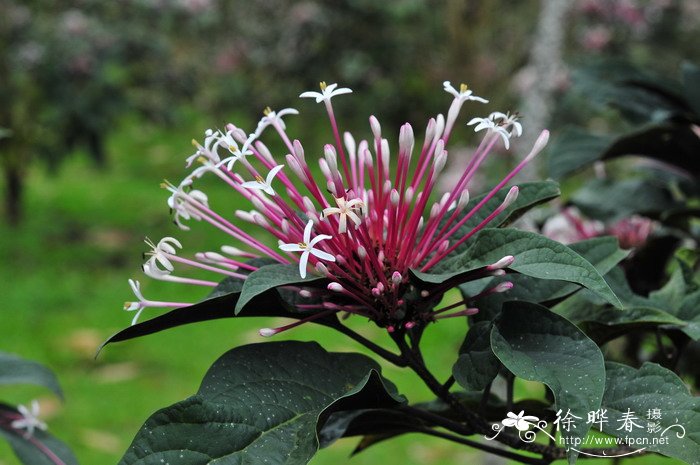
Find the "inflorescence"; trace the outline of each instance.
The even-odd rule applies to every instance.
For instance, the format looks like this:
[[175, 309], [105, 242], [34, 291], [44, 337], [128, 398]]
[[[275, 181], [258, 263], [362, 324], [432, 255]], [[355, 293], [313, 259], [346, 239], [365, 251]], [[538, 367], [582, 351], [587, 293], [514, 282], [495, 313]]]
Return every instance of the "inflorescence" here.
[[[206, 130], [203, 143], [192, 141], [197, 151], [186, 160], [187, 168], [197, 165], [179, 185], [163, 184], [171, 194], [168, 200], [176, 225], [187, 231], [189, 220], [204, 221], [227, 234], [229, 242], [218, 251], [201, 252], [188, 259], [180, 256], [181, 242], [169, 236], [156, 243], [146, 241], [151, 249], [143, 269], [150, 278], [212, 288], [225, 276], [243, 280], [257, 268], [248, 259], [265, 258], [271, 263], [298, 264], [301, 279], [311, 273], [328, 278], [327, 289], [320, 289], [327, 298], [318, 299], [319, 289], [298, 285], [293, 288], [312, 303], [297, 305], [297, 311], [310, 313], [301, 323], [337, 312], [365, 316], [391, 331], [454, 316], [472, 315], [477, 311], [465, 301], [434, 311], [437, 294], [416, 290], [409, 281], [409, 269], [428, 272], [502, 213], [518, 196], [518, 187], [512, 187], [502, 203], [466, 234], [461, 228], [545, 146], [549, 133], [544, 130], [528, 155], [474, 206], [469, 201], [469, 184], [493, 148], [502, 143], [507, 150], [511, 138], [523, 132], [517, 115], [495, 112], [484, 118], [474, 118], [467, 123], [485, 134], [452, 190], [438, 196], [436, 184], [449, 156], [445, 148], [464, 102], [488, 103], [462, 84], [459, 91], [446, 81], [443, 89], [454, 97], [446, 117], [442, 115], [429, 119], [421, 147], [416, 151], [413, 127], [407, 123], [400, 127], [397, 146], [393, 151], [376, 117], [368, 118], [372, 137], [358, 142], [349, 131], [341, 134], [330, 99], [335, 96], [352, 93], [351, 89], [321, 83], [319, 92], [304, 92], [300, 96], [325, 104], [333, 135], [332, 143], [326, 144], [317, 160], [321, 175], [309, 165], [303, 143], [288, 136], [283, 117], [300, 113], [291, 107], [277, 112], [267, 108], [255, 131], [249, 134], [231, 123], [223, 130]], [[214, 175], [251, 204], [251, 211], [235, 211], [236, 222], [212, 208], [205, 193], [193, 187], [203, 175]], [[145, 307], [185, 307], [192, 303], [145, 300], [138, 281], [128, 280], [138, 301], [126, 303], [125, 309], [136, 312], [134, 325]], [[175, 275], [176, 266], [195, 268], [219, 276], [219, 280], [205, 280]], [[283, 159], [272, 153], [261, 137], [276, 132], [287, 152]], [[485, 276], [503, 274], [514, 258], [508, 255], [483, 270]], [[259, 331], [266, 337], [298, 325], [300, 321], [284, 327]], [[255, 229], [260, 228], [277, 240], [277, 246], [268, 244]], [[484, 292], [505, 292], [513, 285], [505, 282]]]

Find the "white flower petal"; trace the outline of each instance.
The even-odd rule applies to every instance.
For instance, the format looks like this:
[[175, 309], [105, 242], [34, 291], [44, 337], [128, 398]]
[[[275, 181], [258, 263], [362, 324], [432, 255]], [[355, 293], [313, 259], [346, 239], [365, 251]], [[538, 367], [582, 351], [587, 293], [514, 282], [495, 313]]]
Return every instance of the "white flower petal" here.
[[306, 250], [306, 248], [300, 247], [299, 244], [289, 243], [291, 244], [280, 244], [279, 247], [282, 250], [290, 252], [295, 252], [302, 251]]
[[309, 257], [309, 250], [305, 250], [302, 254], [300, 258], [299, 266], [300, 274], [301, 278], [305, 278], [307, 274], [307, 270], [306, 270]]
[[312, 248], [314, 245], [323, 240], [332, 239], [332, 236], [328, 235], [324, 235], [322, 234], [314, 237], [311, 241], [307, 242], [309, 248]]
[[336, 261], [335, 256], [326, 252], [316, 249], [309, 249], [310, 253], [319, 258], [326, 261], [334, 262]]
[[309, 244], [311, 240], [311, 232], [313, 225], [313, 220], [309, 220], [306, 225], [304, 230], [303, 237], [303, 241], [305, 244]]
[[241, 188], [242, 187], [249, 189], [253, 189], [260, 190], [267, 188], [264, 184], [257, 181], [249, 181], [241, 184]]
[[312, 91], [306, 91], [299, 95], [300, 98], [317, 98], [315, 99], [321, 98], [322, 100], [323, 96], [321, 93]]

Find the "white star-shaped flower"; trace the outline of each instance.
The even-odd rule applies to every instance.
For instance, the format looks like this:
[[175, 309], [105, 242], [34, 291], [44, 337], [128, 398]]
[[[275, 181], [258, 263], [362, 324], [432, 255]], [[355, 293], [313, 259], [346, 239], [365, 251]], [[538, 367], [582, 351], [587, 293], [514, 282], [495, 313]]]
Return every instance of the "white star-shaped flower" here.
[[516, 427], [520, 431], [527, 431], [532, 424], [537, 422], [540, 418], [533, 416], [528, 416], [524, 415], [524, 411], [520, 411], [517, 415], [512, 412], [508, 412], [507, 415], [508, 418], [502, 420], [502, 424], [507, 427]]
[[454, 88], [449, 81], [444, 81], [443, 84], [445, 91], [453, 95], [457, 99], [464, 101], [476, 101], [482, 103], [488, 103], [488, 100], [484, 99], [473, 94], [472, 90], [468, 88], [466, 84], [461, 84], [459, 91]]
[[320, 234], [311, 239], [311, 232], [313, 225], [313, 221], [309, 220], [305, 228], [303, 236], [303, 242], [295, 243], [280, 244], [279, 248], [285, 251], [292, 252], [302, 252], [299, 264], [300, 277], [305, 278], [307, 273], [307, 267], [309, 255], [313, 255], [318, 258], [326, 261], [335, 262], [336, 260], [334, 256], [326, 252], [314, 248], [314, 246], [322, 240], [331, 239], [332, 236]]
[[152, 257], [148, 261], [153, 267], [158, 268], [157, 263], [159, 263], [163, 268], [169, 272], [173, 271], [174, 267], [168, 256], [177, 254], [175, 247], [182, 249], [181, 243], [176, 239], [172, 237], [163, 237], [156, 246], [150, 239], [146, 239], [145, 243], [150, 246], [152, 250], [145, 255]]
[[18, 410], [22, 417], [21, 419], [14, 420], [11, 424], [12, 428], [19, 430], [22, 429], [27, 431], [24, 434], [25, 438], [31, 437], [36, 429], [45, 430], [47, 429], [47, 425], [42, 421], [38, 419], [39, 409], [39, 404], [36, 400], [32, 400], [31, 405], [31, 410], [23, 405], [18, 405]]
[[195, 153], [186, 159], [186, 167], [189, 168], [195, 161], [199, 160], [203, 162], [211, 163], [215, 165], [220, 162], [219, 156], [216, 149], [216, 143], [221, 136], [220, 131], [214, 131], [211, 129], [206, 129], [205, 134], [204, 145], [199, 144], [196, 140], [192, 140], [193, 146], [197, 149]]
[[232, 155], [222, 160], [218, 165], [219, 166], [226, 164], [228, 170], [232, 172], [235, 162], [241, 160], [245, 157], [254, 154], [250, 148], [251, 145], [259, 135], [257, 132], [249, 135], [240, 148], [233, 136], [233, 131], [230, 131], [221, 136], [217, 144], [227, 148]]
[[271, 169], [267, 176], [265, 180], [260, 176], [256, 176], [256, 181], [250, 181], [242, 183], [241, 186], [248, 189], [253, 189], [262, 190], [269, 195], [274, 196], [275, 192], [271, 185], [272, 182], [277, 174], [285, 165], [277, 165]]
[[168, 206], [175, 214], [175, 222], [178, 227], [183, 230], [189, 230], [189, 227], [184, 224], [181, 220], [188, 220], [193, 219], [199, 221], [202, 217], [196, 206], [192, 202], [199, 204], [205, 208], [208, 208], [208, 197], [204, 192], [197, 190], [185, 191], [193, 181], [187, 177], [186, 180], [177, 187], [171, 184], [166, 181], [163, 185], [171, 194], [167, 201]]
[[476, 125], [473, 131], [477, 132], [486, 129], [499, 135], [502, 139], [504, 143], [505, 148], [509, 150], [509, 141], [511, 136], [511, 132], [506, 129], [507, 128], [500, 124], [495, 122], [491, 117], [481, 118], [477, 117], [470, 120], [467, 125]]
[[352, 93], [352, 90], [348, 88], [342, 88], [336, 89], [337, 83], [329, 85], [322, 81], [320, 85], [321, 92], [309, 91], [300, 94], [299, 98], [315, 98], [317, 103], [324, 101], [329, 102], [332, 97], [343, 94]]
[[337, 214], [340, 216], [339, 221], [339, 226], [338, 233], [345, 233], [347, 230], [347, 222], [348, 216], [355, 225], [355, 229], [360, 226], [362, 220], [359, 215], [356, 214], [354, 210], [358, 210], [362, 214], [363, 209], [365, 204], [360, 198], [355, 198], [348, 201], [344, 198], [334, 198], [338, 207], [328, 207], [323, 210], [323, 218], [327, 218], [331, 215]]
[[518, 113], [512, 113], [492, 112], [489, 116], [489, 118], [495, 121], [499, 120], [498, 124], [510, 130], [511, 135], [514, 135], [519, 138], [522, 134], [522, 124], [518, 121], [520, 117]]
[[132, 321], [132, 325], [136, 324], [137, 321], [145, 307], [144, 305], [147, 301], [142, 294], [140, 290], [140, 284], [138, 280], [129, 279], [128, 281], [131, 288], [134, 294], [139, 301], [125, 302], [124, 306], [124, 310], [129, 311], [137, 311]]
[[264, 117], [259, 121], [255, 133], [257, 137], [262, 133], [265, 128], [276, 123], [284, 130], [287, 127], [282, 119], [283, 116], [290, 115], [298, 115], [299, 113], [297, 109], [291, 108], [287, 108], [283, 109], [278, 112], [274, 111], [267, 107], [264, 112]]

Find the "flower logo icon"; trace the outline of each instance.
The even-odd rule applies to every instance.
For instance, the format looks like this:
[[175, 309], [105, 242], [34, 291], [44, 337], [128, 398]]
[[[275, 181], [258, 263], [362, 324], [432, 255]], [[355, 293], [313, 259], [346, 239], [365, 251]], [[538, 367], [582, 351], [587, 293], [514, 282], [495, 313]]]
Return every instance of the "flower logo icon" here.
[[521, 431], [527, 431], [531, 425], [539, 421], [539, 417], [524, 415], [524, 411], [520, 411], [517, 415], [512, 412], [508, 412], [506, 419], [502, 420], [502, 424], [507, 427], [514, 427]]

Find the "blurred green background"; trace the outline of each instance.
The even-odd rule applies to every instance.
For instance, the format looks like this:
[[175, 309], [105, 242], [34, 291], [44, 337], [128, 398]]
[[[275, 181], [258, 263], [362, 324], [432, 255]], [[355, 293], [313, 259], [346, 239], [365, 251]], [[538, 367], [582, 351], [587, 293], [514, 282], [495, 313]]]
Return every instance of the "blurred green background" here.
[[[398, 133], [399, 124], [409, 120], [420, 135], [429, 116], [447, 109], [450, 97], [442, 91], [442, 81], [465, 82], [492, 103], [475, 111], [524, 110], [525, 140], [546, 125], [554, 131], [571, 121], [586, 121], [585, 99], [568, 98], [571, 69], [612, 55], [661, 72], [674, 72], [683, 59], [696, 59], [700, 8], [695, 0], [477, 1], [456, 0], [338, 1], [225, 0], [0, 0], [0, 159], [3, 214], [0, 226], [0, 349], [42, 362], [56, 372], [67, 396], [64, 405], [41, 389], [1, 387], [0, 399], [15, 404], [38, 398], [51, 431], [71, 446], [82, 464], [115, 464], [142, 423], [153, 411], [191, 395], [211, 362], [234, 345], [261, 341], [256, 329], [275, 322], [245, 319], [202, 323], [109, 347], [95, 360], [96, 347], [110, 335], [130, 323], [131, 316], [120, 309], [132, 297], [126, 278], [140, 278], [145, 295], [189, 302], [201, 298], [186, 287], [151, 282], [139, 272], [145, 237], [177, 236], [188, 250], [215, 250], [224, 240], [217, 231], [198, 224], [185, 234], [172, 225], [160, 182], [165, 178], [177, 183], [186, 173], [183, 160], [193, 152], [189, 140], [230, 121], [252, 130], [264, 107], [298, 107], [303, 115], [289, 119], [289, 132], [317, 152], [330, 137], [321, 107], [295, 97], [323, 80], [354, 88], [355, 94], [333, 101], [343, 126], [366, 136], [368, 114], [377, 115], [388, 133]], [[368, 449], [348, 463], [503, 463], [465, 448], [412, 435]], [[448, 376], [466, 326], [461, 320], [430, 327], [426, 348], [440, 378]], [[318, 341], [329, 350], [359, 350], [355, 344], [320, 327], [303, 327], [279, 337]], [[385, 372], [413, 402], [432, 399], [411, 375], [387, 365]], [[349, 439], [319, 453], [313, 464], [345, 463], [357, 440]], [[474, 138], [463, 125], [456, 132], [451, 151], [455, 164]], [[225, 203], [229, 213], [242, 206], [231, 192], [212, 183], [206, 192]], [[513, 160], [498, 154], [477, 184], [484, 185]], [[389, 342], [382, 331], [357, 321], [358, 330], [375, 340]], [[5, 443], [0, 444], [0, 465], [17, 464]], [[518, 386], [521, 393], [543, 388], [523, 383]], [[650, 457], [639, 463], [661, 463], [661, 459]], [[525, 141], [512, 152], [522, 154]]]

